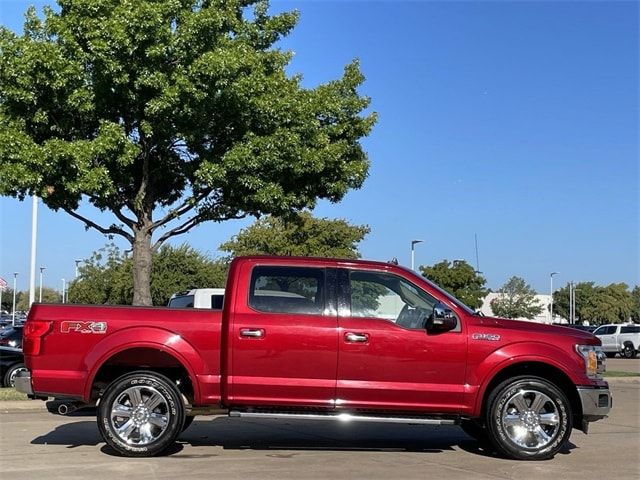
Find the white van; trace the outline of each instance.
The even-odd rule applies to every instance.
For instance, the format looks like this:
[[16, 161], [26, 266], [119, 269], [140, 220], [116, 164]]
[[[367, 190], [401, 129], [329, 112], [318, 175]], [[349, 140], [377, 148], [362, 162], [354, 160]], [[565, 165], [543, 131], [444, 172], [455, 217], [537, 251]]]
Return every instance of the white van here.
[[222, 310], [223, 306], [224, 295], [225, 289], [221, 288], [206, 288], [202, 289], [193, 289], [188, 291], [176, 293], [172, 295], [167, 305], [168, 307], [175, 308], [196, 308]]

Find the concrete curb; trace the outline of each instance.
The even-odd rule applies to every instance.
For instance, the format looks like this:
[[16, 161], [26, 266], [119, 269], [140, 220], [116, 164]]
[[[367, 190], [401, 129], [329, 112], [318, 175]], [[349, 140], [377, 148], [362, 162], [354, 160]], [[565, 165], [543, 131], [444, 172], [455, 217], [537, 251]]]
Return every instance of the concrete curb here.
[[20, 400], [16, 401], [0, 401], [0, 413], [8, 413], [9, 411], [24, 410], [35, 410], [37, 411], [42, 410], [46, 410], [46, 402], [41, 400]]
[[604, 377], [604, 380], [611, 384], [640, 384], [640, 376], [635, 376], [637, 377]]

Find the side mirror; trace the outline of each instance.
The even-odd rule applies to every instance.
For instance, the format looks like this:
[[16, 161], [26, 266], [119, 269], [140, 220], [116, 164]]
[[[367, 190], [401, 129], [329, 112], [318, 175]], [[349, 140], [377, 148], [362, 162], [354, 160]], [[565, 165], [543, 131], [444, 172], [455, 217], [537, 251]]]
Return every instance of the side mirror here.
[[457, 325], [458, 321], [453, 311], [440, 301], [434, 305], [432, 313], [427, 320], [426, 327], [427, 332], [434, 333], [443, 333], [454, 329]]

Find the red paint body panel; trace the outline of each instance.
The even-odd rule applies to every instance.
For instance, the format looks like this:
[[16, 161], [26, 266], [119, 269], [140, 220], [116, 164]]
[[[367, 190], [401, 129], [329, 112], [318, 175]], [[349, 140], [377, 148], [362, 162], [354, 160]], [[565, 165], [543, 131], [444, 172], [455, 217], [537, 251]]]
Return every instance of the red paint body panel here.
[[[424, 279], [404, 268], [377, 262], [286, 257], [243, 257], [233, 261], [230, 269], [222, 312], [212, 310], [34, 304], [27, 321], [49, 321], [53, 327], [43, 336], [39, 355], [25, 355], [27, 367], [31, 370], [33, 389], [38, 394], [89, 400], [94, 380], [101, 367], [117, 355], [145, 369], [145, 356], [135, 359], [122, 352], [145, 347], [147, 353], [158, 352], [185, 368], [194, 386], [194, 405], [310, 407], [330, 409], [370, 409], [477, 416], [488, 384], [504, 368], [520, 362], [540, 362], [561, 370], [577, 385], [605, 386], [607, 382], [589, 379], [585, 374], [583, 361], [575, 351], [576, 344], [600, 344], [594, 336], [580, 331], [523, 322], [479, 317], [467, 311]], [[251, 271], [256, 265], [315, 267], [337, 272], [351, 269], [387, 272], [400, 276], [450, 307], [460, 320], [458, 330], [437, 334], [403, 328], [385, 320], [370, 318], [351, 318], [350, 312], [327, 306], [323, 314], [310, 315], [257, 312], [248, 305]], [[345, 341], [345, 333], [366, 335], [366, 342], [354, 343]], [[250, 338], [239, 334], [246, 329], [260, 331], [260, 337]]]

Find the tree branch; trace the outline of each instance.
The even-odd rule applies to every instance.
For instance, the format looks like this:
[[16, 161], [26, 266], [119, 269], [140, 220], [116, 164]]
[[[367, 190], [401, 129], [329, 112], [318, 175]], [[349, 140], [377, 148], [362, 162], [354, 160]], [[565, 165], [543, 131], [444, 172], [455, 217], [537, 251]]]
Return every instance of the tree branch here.
[[181, 224], [163, 234], [153, 245], [152, 250], [155, 251], [166, 241], [170, 238], [187, 232], [192, 228], [199, 224], [209, 220], [218, 221], [222, 221], [234, 219], [242, 219], [248, 215], [245, 213], [238, 215], [230, 215], [213, 219], [209, 219], [202, 215], [197, 215], [187, 220]]
[[132, 243], [134, 240], [133, 236], [120, 228], [113, 226], [106, 228], [99, 225], [83, 216], [79, 214], [73, 210], [66, 207], [61, 207], [64, 211], [73, 217], [83, 222], [87, 227], [96, 229], [96, 230], [105, 235], [109, 235], [114, 234], [119, 235], [125, 238]]
[[198, 203], [205, 198], [211, 193], [212, 189], [209, 189], [196, 196], [192, 196], [183, 202], [180, 206], [173, 209], [168, 212], [163, 218], [156, 221], [151, 225], [151, 231], [156, 229], [161, 226], [162, 226], [179, 217], [196, 207]]

